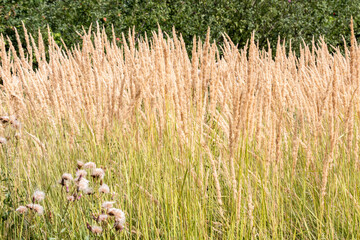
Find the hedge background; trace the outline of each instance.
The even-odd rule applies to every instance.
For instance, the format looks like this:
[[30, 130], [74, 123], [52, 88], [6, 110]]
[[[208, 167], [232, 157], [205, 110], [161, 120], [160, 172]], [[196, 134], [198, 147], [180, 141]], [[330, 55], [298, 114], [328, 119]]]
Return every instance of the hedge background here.
[[111, 27], [113, 23], [117, 36], [135, 25], [137, 33], [142, 34], [157, 30], [157, 22], [161, 27], [163, 31], [171, 33], [172, 25], [183, 36], [190, 50], [193, 35], [204, 37], [208, 26], [210, 26], [212, 39], [222, 43], [222, 32], [226, 32], [235, 43], [242, 47], [250, 37], [252, 32], [256, 30], [256, 37], [261, 47], [267, 47], [267, 38], [272, 46], [276, 46], [278, 36], [287, 40], [291, 39], [293, 47], [296, 51], [303, 38], [306, 43], [311, 43], [313, 36], [317, 39], [321, 35], [325, 36], [325, 41], [334, 46], [343, 46], [342, 34], [349, 43], [349, 27], [350, 17], [354, 16], [356, 36], [360, 37], [360, 32], [356, 23], [360, 22], [360, 0], [336, 0], [332, 1], [318, 0], [224, 0], [174, 0], [170, 1], [160, 0], [151, 0], [145, 1], [133, 0], [7, 0], [0, 0], [0, 33], [9, 36], [11, 40], [15, 40], [14, 26], [22, 33], [21, 21], [25, 22], [28, 32], [35, 34], [39, 28], [45, 34], [49, 25], [58, 42], [62, 37], [68, 46], [80, 42], [80, 38], [75, 31], [81, 32], [83, 25], [87, 30], [91, 23], [96, 26], [96, 22], [107, 27], [107, 32], [111, 35]]

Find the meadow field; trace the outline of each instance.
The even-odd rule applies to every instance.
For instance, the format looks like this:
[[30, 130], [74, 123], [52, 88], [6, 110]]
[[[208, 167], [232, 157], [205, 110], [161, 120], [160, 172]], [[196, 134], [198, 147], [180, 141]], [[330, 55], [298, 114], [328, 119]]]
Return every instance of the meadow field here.
[[205, 40], [195, 37], [190, 55], [180, 34], [158, 31], [139, 39], [133, 29], [122, 36], [107, 36], [102, 28], [98, 26], [81, 34], [83, 44], [74, 46], [58, 45], [50, 33], [46, 42], [40, 34], [37, 41], [25, 30], [25, 42], [12, 43], [4, 36], [0, 36], [0, 76], [2, 81], [0, 95], [0, 239], [360, 239], [360, 161], [359, 157], [360, 97], [360, 50], [352, 29], [351, 46], [344, 45], [344, 51], [327, 45], [322, 38], [309, 45], [302, 45], [297, 56], [291, 49], [287, 51], [283, 42], [261, 50], [252, 35], [245, 47], [239, 48], [224, 33], [224, 44], [220, 46], [209, 38], [209, 31]]

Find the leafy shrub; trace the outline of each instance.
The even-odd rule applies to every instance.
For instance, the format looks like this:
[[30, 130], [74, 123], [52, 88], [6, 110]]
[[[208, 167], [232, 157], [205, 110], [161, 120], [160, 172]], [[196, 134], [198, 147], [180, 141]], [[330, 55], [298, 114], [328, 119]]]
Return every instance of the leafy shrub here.
[[[8, 35], [13, 42], [16, 38], [13, 26], [20, 29], [22, 20], [25, 24], [30, 33], [35, 33], [39, 27], [44, 33], [48, 24], [55, 35], [59, 44], [61, 37], [68, 46], [80, 42], [80, 38], [77, 33], [82, 31], [82, 25], [86, 29], [91, 25], [98, 23], [107, 27], [106, 32], [111, 35], [111, 25], [114, 24], [116, 35], [126, 31], [134, 26], [139, 34], [150, 33], [158, 28], [158, 23], [165, 32], [171, 33], [173, 25], [183, 37], [189, 48], [194, 35], [203, 36], [206, 32], [207, 27], [210, 26], [212, 39], [222, 43], [222, 32], [227, 33], [232, 40], [243, 47], [253, 31], [257, 31], [256, 38], [260, 47], [267, 47], [267, 38], [272, 46], [276, 45], [279, 36], [284, 39], [292, 40], [293, 49], [297, 50], [303, 40], [308, 43], [322, 35], [326, 36], [326, 41], [332, 46], [343, 46], [342, 34], [349, 43], [349, 31], [348, 24], [352, 15], [355, 19], [355, 23], [359, 21], [360, 5], [355, 1], [341, 0], [337, 1], [317, 0], [304, 1], [294, 0], [257, 1], [249, 0], [212, 1], [208, 0], [197, 1], [193, 0], [188, 1], [178, 0], [171, 1], [157, 0], [144, 1], [134, 0], [99, 0], [80, 0], [76, 1], [70, 0], [0, 0], [0, 33]], [[355, 36], [360, 36], [355, 24]]]

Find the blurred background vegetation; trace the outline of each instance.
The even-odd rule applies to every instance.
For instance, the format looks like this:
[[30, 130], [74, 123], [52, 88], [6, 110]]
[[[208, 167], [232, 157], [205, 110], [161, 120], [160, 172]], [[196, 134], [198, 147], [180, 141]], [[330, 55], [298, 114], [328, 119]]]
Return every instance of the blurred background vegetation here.
[[351, 0], [241, 0], [150, 0], [144, 1], [136, 0], [0, 0], [0, 33], [9, 36], [12, 41], [16, 41], [14, 26], [23, 38], [22, 21], [24, 22], [29, 32], [36, 36], [39, 28], [42, 33], [46, 33], [48, 24], [59, 45], [61, 37], [67, 45], [73, 45], [82, 41], [76, 32], [82, 32], [82, 25], [87, 29], [91, 24], [96, 27], [96, 22], [107, 27], [106, 30], [110, 37], [112, 24], [118, 37], [122, 31], [127, 33], [129, 28], [135, 27], [140, 36], [145, 33], [149, 34], [158, 28], [157, 23], [161, 26], [162, 30], [170, 34], [174, 25], [177, 32], [181, 33], [189, 49], [194, 35], [204, 38], [208, 25], [211, 29], [211, 38], [218, 43], [222, 43], [222, 32], [227, 33], [233, 41], [243, 47], [253, 31], [256, 31], [256, 39], [261, 47], [268, 48], [267, 39], [274, 48], [279, 38], [292, 41], [292, 49], [298, 52], [299, 46], [302, 42], [311, 43], [314, 35], [316, 41], [320, 36], [324, 36], [327, 43], [334, 46], [343, 46], [343, 35], [349, 44], [350, 31], [349, 29], [350, 17], [354, 17], [355, 23], [355, 34], [359, 37], [360, 31], [357, 27], [356, 23], [360, 21], [360, 0]]

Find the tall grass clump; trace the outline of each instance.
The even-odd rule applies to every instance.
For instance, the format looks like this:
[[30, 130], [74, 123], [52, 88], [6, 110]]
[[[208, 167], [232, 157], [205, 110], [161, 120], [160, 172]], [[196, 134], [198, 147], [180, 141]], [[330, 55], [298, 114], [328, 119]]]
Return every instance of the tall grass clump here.
[[[301, 45], [299, 58], [292, 51], [286, 52], [285, 45], [279, 41], [276, 48], [259, 49], [252, 35], [247, 45], [241, 50], [224, 34], [224, 46], [219, 46], [209, 38], [209, 30], [204, 41], [194, 37], [191, 56], [187, 53], [183, 38], [173, 33], [171, 38], [160, 29], [149, 37], [137, 39], [134, 31], [129, 31], [128, 37], [122, 36], [123, 45], [117, 45], [115, 33], [110, 39], [101, 28], [81, 34], [83, 44], [69, 47], [56, 45], [49, 29], [49, 41], [44, 43], [40, 33], [38, 43], [25, 31], [25, 43], [18, 42], [19, 49], [15, 49], [5, 36], [0, 36], [0, 76], [2, 80], [0, 96], [0, 111], [2, 115], [0, 168], [1, 186], [0, 238], [48, 238], [81, 239], [96, 237], [105, 239], [360, 239], [360, 206], [359, 117], [360, 51], [351, 25], [351, 46], [344, 45], [344, 56], [336, 48], [333, 55], [323, 39], [308, 45]], [[88, 198], [77, 200], [87, 186], [80, 190], [81, 170], [72, 178], [76, 166], [80, 168], [100, 166], [92, 172], [96, 186], [103, 189], [90, 192]], [[43, 214], [26, 217], [22, 214], [36, 189], [42, 189], [46, 194]], [[112, 216], [126, 221], [113, 221], [110, 226], [100, 222]], [[103, 206], [105, 200], [107, 204], [116, 204], [122, 211]]]

